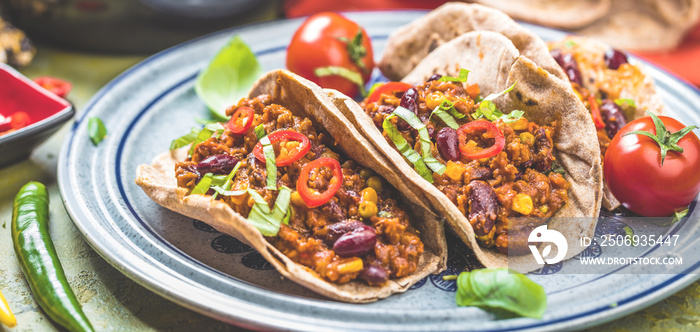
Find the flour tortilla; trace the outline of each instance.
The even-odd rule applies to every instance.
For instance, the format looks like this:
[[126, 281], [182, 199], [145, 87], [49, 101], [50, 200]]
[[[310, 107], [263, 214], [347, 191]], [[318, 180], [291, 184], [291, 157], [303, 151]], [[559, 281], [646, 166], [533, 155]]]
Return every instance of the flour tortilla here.
[[[457, 77], [460, 68], [470, 69], [467, 84], [479, 83], [482, 95], [501, 92], [517, 81], [514, 89], [509, 93], [494, 100], [501, 111], [523, 110], [527, 119], [543, 126], [557, 120], [556, 134], [553, 138], [554, 146], [554, 156], [566, 171], [565, 177], [571, 186], [568, 192], [569, 200], [548, 223], [548, 227], [562, 233], [569, 242], [566, 258], [572, 257], [586, 248], [579, 245], [579, 236], [593, 236], [602, 198], [602, 169], [596, 131], [588, 112], [574, 93], [568, 81], [562, 81], [520, 54], [512, 42], [501, 34], [487, 31], [478, 31], [464, 34], [442, 45], [429, 54], [403, 81], [412, 84], [420, 84], [436, 73]], [[369, 138], [378, 150], [382, 151], [398, 170], [417, 191], [422, 191], [438, 213], [446, 218], [451, 227], [468, 246], [473, 249], [478, 259], [487, 267], [518, 267], [519, 271], [530, 271], [538, 267], [531, 255], [510, 258], [494, 249], [480, 248], [469, 221], [446, 196], [416, 173], [413, 169], [387, 141], [368, 115], [355, 103], [346, 102], [341, 110], [365, 136]]]
[[595, 38], [619, 48], [643, 51], [654, 51], [672, 49], [679, 45], [685, 33], [698, 22], [700, 14], [700, 0], [579, 0], [575, 1], [567, 0], [473, 0], [476, 2], [499, 9], [516, 19], [568, 30], [577, 34]]
[[435, 48], [464, 33], [472, 31], [493, 31], [504, 35], [510, 39], [520, 54], [532, 60], [539, 66], [560, 79], [566, 80], [566, 75], [550, 55], [544, 42], [535, 34], [519, 25], [503, 12], [482, 5], [451, 2], [443, 5], [408, 24], [393, 31], [389, 37], [383, 56], [378, 66], [384, 75], [391, 80], [398, 81], [404, 77]]
[[[309, 268], [294, 262], [266, 241], [259, 231], [242, 216], [234, 211], [225, 203], [204, 195], [187, 195], [187, 190], [177, 186], [174, 169], [175, 163], [186, 158], [187, 152], [186, 148], [158, 155], [150, 165], [139, 165], [136, 182], [152, 200], [168, 209], [205, 222], [220, 231], [244, 241], [253, 247], [285, 277], [318, 293], [337, 300], [349, 302], [369, 302], [384, 298], [394, 293], [406, 291], [414, 283], [431, 274], [441, 272], [445, 267], [447, 254], [443, 223], [427, 210], [416, 204], [406, 204], [413, 226], [419, 230], [425, 249], [416, 272], [403, 278], [389, 281], [382, 287], [372, 287], [359, 280], [340, 285], [325, 281]], [[248, 96], [253, 97], [263, 94], [270, 94], [274, 103], [284, 106], [297, 115], [309, 117], [321, 128], [338, 139], [337, 144], [345, 153], [359, 163], [376, 171], [396, 186], [399, 192], [410, 192], [403, 183], [397, 181], [397, 175], [388, 166], [386, 161], [342, 116], [324, 91], [313, 83], [284, 70], [269, 72], [255, 84]], [[419, 196], [407, 195], [403, 198], [411, 198], [417, 201]]]

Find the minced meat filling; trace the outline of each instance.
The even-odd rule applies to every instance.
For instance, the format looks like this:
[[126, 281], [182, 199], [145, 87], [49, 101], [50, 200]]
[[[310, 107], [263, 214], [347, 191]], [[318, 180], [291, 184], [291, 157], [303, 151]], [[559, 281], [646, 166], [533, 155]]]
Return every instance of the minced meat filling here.
[[[501, 252], [515, 254], [529, 252], [524, 242], [509, 246], [508, 220], [518, 217], [529, 217], [528, 222], [512, 232], [530, 230], [543, 223], [567, 202], [567, 190], [569, 185], [561, 174], [554, 171], [555, 159], [552, 153], [556, 123], [546, 126], [541, 126], [524, 118], [508, 123], [498, 120], [494, 123], [505, 138], [505, 145], [501, 151], [489, 158], [471, 159], [460, 153], [456, 159], [438, 148], [443, 136], [437, 134], [448, 126], [436, 116], [430, 116], [434, 109], [444, 100], [451, 101], [458, 112], [466, 116], [456, 120], [460, 126], [475, 120], [472, 116], [479, 104], [473, 99], [461, 83], [432, 80], [415, 87], [411, 94], [417, 93], [414, 112], [427, 128], [431, 139], [431, 154], [447, 167], [444, 174], [433, 173], [433, 185], [446, 195], [469, 220], [480, 242], [487, 246], [494, 246]], [[384, 119], [392, 113], [396, 107], [407, 102], [400, 94], [382, 94], [376, 102], [362, 104], [366, 112], [381, 131]], [[420, 153], [421, 147], [418, 132], [402, 120], [397, 118], [395, 124], [410, 146]], [[476, 146], [488, 147], [494, 144], [494, 138], [485, 133], [475, 132], [466, 139]], [[386, 140], [394, 146], [385, 131]]]
[[[176, 165], [177, 182], [180, 187], [191, 189], [195, 187], [202, 175], [198, 168], [200, 162], [210, 156], [224, 154], [233, 157], [240, 162], [240, 167], [232, 181], [231, 190], [255, 189], [272, 207], [279, 192], [266, 189], [266, 164], [256, 159], [253, 149], [259, 141], [253, 129], [262, 123], [267, 134], [286, 129], [306, 135], [312, 146], [305, 155], [286, 166], [278, 167], [277, 185], [292, 188], [291, 215], [288, 225], [282, 224], [277, 236], [266, 238], [270, 243], [291, 259], [309, 268], [326, 280], [337, 283], [344, 283], [359, 278], [372, 285], [381, 285], [391, 278], [401, 278], [415, 272], [424, 247], [415, 229], [410, 225], [408, 215], [394, 199], [396, 192], [388, 184], [354, 162], [346, 159], [328, 148], [334, 145], [333, 138], [315, 129], [311, 120], [293, 115], [288, 109], [273, 103], [267, 94], [253, 99], [244, 99], [226, 112], [231, 115], [240, 107], [246, 106], [254, 109], [254, 121], [245, 134], [233, 134], [227, 128], [218, 138], [212, 137], [197, 145], [191, 157]], [[343, 177], [342, 184], [333, 197], [321, 206], [309, 208], [295, 189], [301, 172], [306, 164], [322, 157], [329, 157], [340, 161]], [[359, 253], [353, 248], [342, 248], [345, 252], [336, 252], [334, 247], [342, 236], [353, 232], [368, 232], [369, 237], [359, 237], [360, 245], [372, 246], [365, 252]], [[328, 188], [333, 174], [327, 167], [319, 167], [309, 173], [308, 188], [322, 192]], [[255, 202], [249, 194], [237, 196], [217, 196], [234, 210], [247, 218]], [[278, 156], [282, 147], [273, 142], [273, 146]], [[367, 242], [373, 239], [372, 232], [376, 237], [376, 242]]]

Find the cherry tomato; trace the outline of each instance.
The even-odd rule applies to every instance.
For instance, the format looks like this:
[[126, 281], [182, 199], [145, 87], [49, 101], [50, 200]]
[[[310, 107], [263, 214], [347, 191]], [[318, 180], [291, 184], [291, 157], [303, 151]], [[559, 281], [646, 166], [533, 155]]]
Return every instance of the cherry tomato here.
[[[310, 162], [302, 168], [297, 183], [297, 189], [302, 199], [306, 204], [310, 208], [321, 206], [330, 200], [340, 187], [343, 181], [343, 175], [339, 162], [333, 158], [323, 157]], [[308, 187], [309, 176], [311, 172], [322, 167], [329, 168], [332, 173], [332, 178], [328, 181], [328, 185], [326, 190], [322, 192]]]
[[320, 77], [315, 74], [316, 68], [331, 67], [341, 67], [355, 72], [361, 75], [364, 84], [368, 81], [374, 66], [373, 53], [370, 39], [365, 30], [354, 22], [337, 13], [324, 12], [309, 16], [295, 33], [287, 49], [286, 65], [289, 70], [316, 83], [322, 87], [335, 89], [349, 96], [353, 97], [358, 94], [359, 88], [357, 84], [339, 75], [324, 76]]
[[365, 103], [369, 104], [370, 103], [377, 102], [380, 98], [382, 94], [394, 94], [392, 95], [402, 94], [409, 89], [412, 88], [412, 85], [406, 83], [400, 82], [390, 82], [383, 84], [374, 89], [367, 99], [366, 99]]
[[65, 98], [72, 89], [72, 85], [67, 81], [53, 77], [43, 76], [44, 77], [39, 77], [32, 79], [39, 85], [60, 97]]
[[27, 126], [31, 123], [31, 121], [28, 114], [24, 112], [17, 112], [7, 117], [2, 117], [0, 114], [0, 133], [5, 132], [11, 130], [17, 130]]
[[227, 127], [229, 131], [235, 134], [243, 134], [249, 129], [252, 124], [254, 117], [254, 111], [250, 107], [242, 106], [237, 109], [233, 114], [227, 123]]
[[[309, 139], [303, 134], [290, 130], [281, 130], [272, 133], [267, 136], [272, 144], [276, 142], [285, 143], [291, 141], [296, 141], [300, 143], [286, 153], [281, 153], [276, 159], [276, 165], [279, 167], [288, 165], [301, 158], [310, 150], [311, 146]], [[263, 154], [262, 145], [259, 141], [253, 149], [254, 156], [263, 163], [266, 160]]]
[[[465, 124], [457, 129], [457, 133], [459, 141], [459, 146], [460, 152], [464, 157], [472, 159], [478, 159], [491, 157], [503, 150], [505, 143], [505, 138], [503, 134], [496, 125], [491, 122], [484, 120], [477, 120]], [[467, 140], [468, 135], [480, 131], [484, 131], [495, 140], [494, 144], [491, 146], [483, 149], [469, 144]]]
[[[686, 134], [676, 144], [682, 148], [684, 152], [669, 151], [662, 163], [661, 148], [652, 138], [639, 134], [624, 135], [634, 131], [646, 131], [656, 135], [655, 125], [651, 117], [643, 117], [627, 124], [615, 135], [607, 149], [603, 162], [605, 180], [614, 196], [628, 209], [643, 216], [652, 217], [670, 216], [674, 211], [682, 210], [695, 199], [700, 191], [700, 139], [692, 132]], [[684, 128], [683, 124], [671, 117], [659, 116], [668, 131], [674, 133]]]

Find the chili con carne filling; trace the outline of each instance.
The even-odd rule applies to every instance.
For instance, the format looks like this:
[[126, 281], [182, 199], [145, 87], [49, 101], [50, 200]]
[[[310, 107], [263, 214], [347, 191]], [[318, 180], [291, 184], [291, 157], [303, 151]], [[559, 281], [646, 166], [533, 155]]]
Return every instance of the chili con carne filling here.
[[[292, 131], [307, 137], [311, 147], [286, 165], [277, 164], [277, 185], [292, 188], [290, 209], [287, 214], [288, 224], [282, 223], [276, 236], [265, 237], [269, 242], [292, 260], [309, 268], [326, 280], [341, 284], [359, 278], [371, 285], [383, 285], [388, 279], [401, 278], [415, 272], [424, 247], [417, 230], [410, 225], [408, 215], [395, 199], [396, 191], [369, 170], [362, 167], [329, 149], [334, 145], [334, 138], [315, 129], [311, 120], [297, 116], [281, 105], [273, 104], [268, 94], [252, 99], [243, 99], [235, 106], [226, 110], [229, 117], [240, 109], [251, 109], [253, 113], [252, 125], [247, 124], [248, 120], [243, 121], [247, 130], [237, 135], [228, 126], [220, 136], [215, 135], [194, 147], [191, 157], [175, 165], [178, 187], [193, 189], [203, 177], [203, 173], [228, 174], [235, 164], [240, 164], [228, 187], [232, 191], [255, 190], [272, 207], [281, 191], [267, 189], [266, 176], [266, 165], [260, 153], [256, 156], [255, 149], [260, 141], [254, 129], [262, 124], [267, 135], [282, 131]], [[223, 196], [216, 197], [247, 218], [256, 203], [250, 194]], [[278, 160], [285, 159], [286, 154], [298, 154], [299, 140], [284, 141], [270, 138]]]
[[[419, 132], [401, 118], [391, 116], [399, 106], [413, 112], [427, 129], [432, 156], [445, 166], [444, 171], [438, 172], [434, 168], [432, 174], [433, 184], [452, 201], [472, 225], [478, 240], [487, 247], [495, 246], [502, 253], [521, 254], [528, 252], [524, 244], [509, 244], [508, 218], [528, 216], [530, 229], [544, 223], [568, 201], [567, 191], [569, 185], [560, 172], [555, 171], [555, 158], [552, 154], [556, 123], [541, 126], [524, 118], [501, 117], [491, 122], [476, 114], [481, 102], [474, 100], [480, 91], [477, 85], [469, 85], [456, 81], [439, 81], [440, 75], [435, 75], [427, 82], [407, 90], [403, 95], [394, 93], [382, 94], [375, 102], [363, 101], [361, 105], [392, 146], [396, 147], [386, 128], [385, 118], [393, 123], [407, 143], [420, 154], [422, 146]], [[452, 104], [451, 124], [435, 114], [439, 107]]]

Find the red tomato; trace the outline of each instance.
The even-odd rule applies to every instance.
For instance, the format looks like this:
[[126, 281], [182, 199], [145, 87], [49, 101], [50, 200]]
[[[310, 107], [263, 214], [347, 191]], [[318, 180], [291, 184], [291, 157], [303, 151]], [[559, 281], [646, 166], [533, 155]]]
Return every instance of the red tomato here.
[[45, 76], [43, 77], [38, 77], [33, 79], [36, 83], [60, 97], [65, 98], [72, 89], [72, 84], [64, 80], [52, 77]]
[[27, 126], [31, 123], [31, 121], [28, 114], [24, 112], [17, 112], [7, 117], [0, 116], [0, 133], [2, 133], [11, 130], [17, 130]]
[[[357, 95], [359, 90], [358, 85], [341, 76], [335, 75], [319, 77], [314, 73], [316, 69], [330, 66], [345, 68], [360, 74], [364, 83], [368, 81], [374, 66], [373, 53], [370, 39], [365, 30], [354, 22], [337, 13], [325, 12], [308, 17], [295, 33], [287, 50], [286, 65], [289, 70], [316, 83], [322, 87], [335, 89], [349, 96], [353, 97]], [[353, 43], [359, 31], [361, 35], [361, 43]], [[353, 52], [349, 52], [349, 46], [355, 45]], [[355, 54], [359, 58], [355, 60], [351, 57], [351, 53]], [[362, 69], [357, 63], [362, 63]], [[364, 48], [364, 55], [361, 53]]]
[[[700, 191], [700, 139], [692, 132], [686, 134], [676, 143], [683, 149], [683, 153], [669, 150], [662, 164], [662, 160], [659, 145], [651, 138], [638, 134], [622, 135], [635, 131], [645, 131], [655, 134], [656, 130], [652, 118], [647, 116], [630, 122], [615, 135], [607, 149], [603, 162], [605, 180], [614, 196], [628, 209], [643, 216], [652, 217], [664, 217], [683, 209], [693, 201]], [[686, 127], [675, 119], [663, 116], [659, 116], [668, 131], [674, 133]]]

